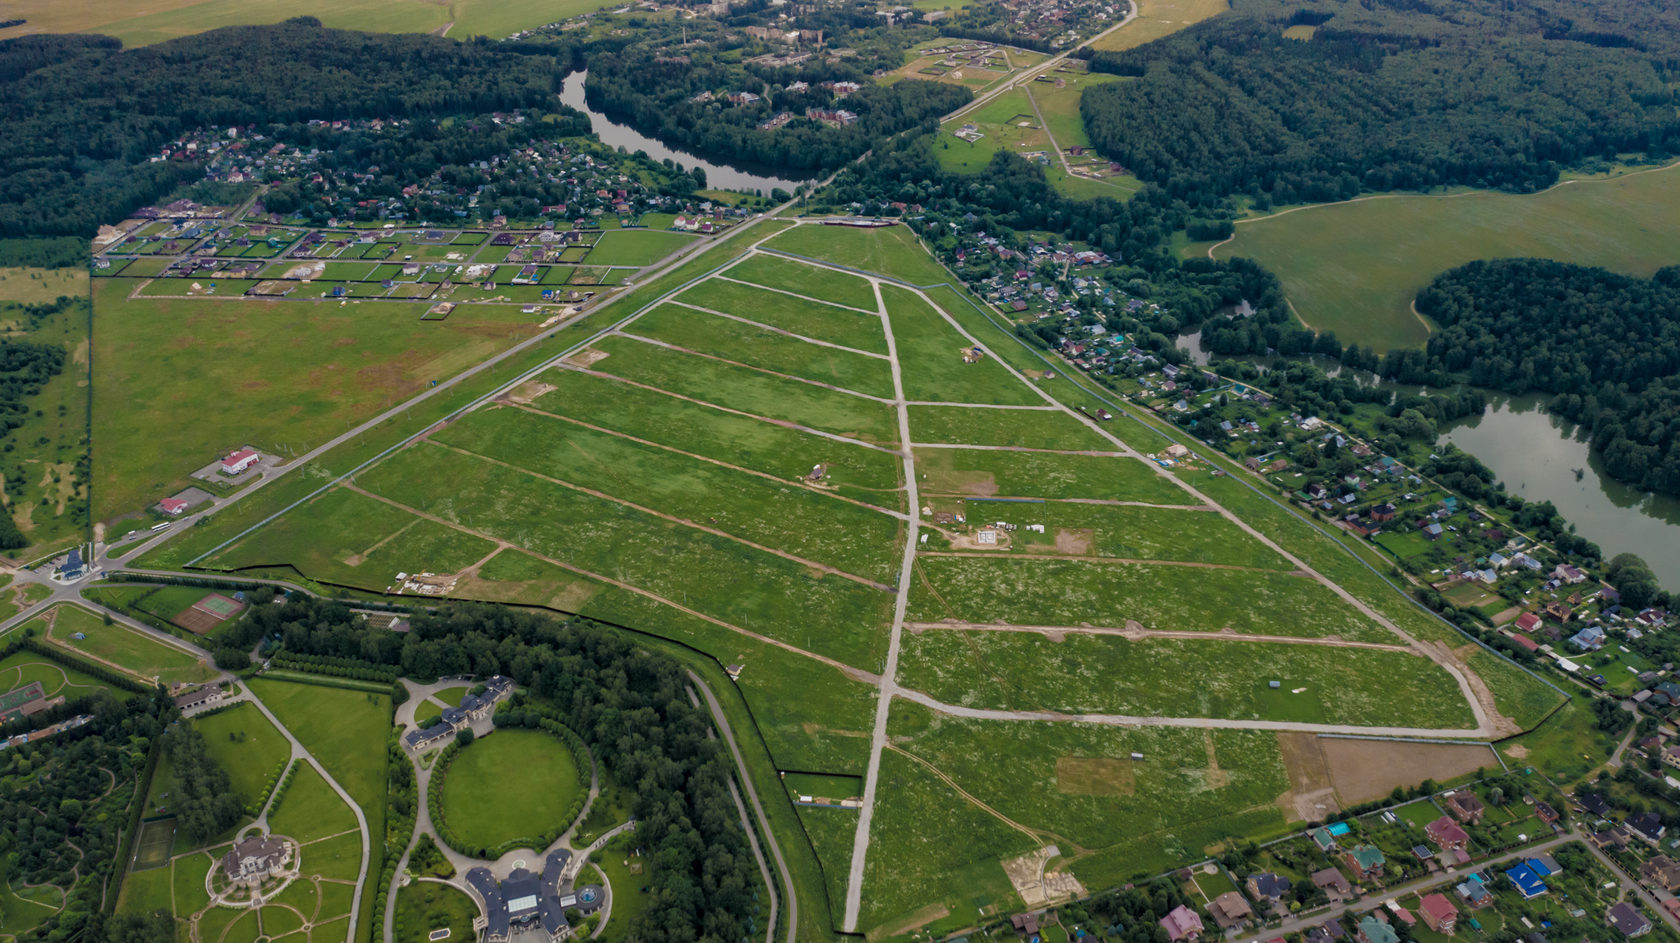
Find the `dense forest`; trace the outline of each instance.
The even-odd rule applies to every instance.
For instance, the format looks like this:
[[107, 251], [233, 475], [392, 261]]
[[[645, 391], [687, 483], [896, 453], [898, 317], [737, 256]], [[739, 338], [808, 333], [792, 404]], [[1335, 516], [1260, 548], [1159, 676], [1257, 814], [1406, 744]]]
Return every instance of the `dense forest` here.
[[193, 842], [205, 842], [237, 825], [244, 816], [246, 800], [233, 792], [228, 772], [209, 753], [202, 734], [193, 726], [183, 724], [172, 727], [160, 740], [176, 780], [170, 803], [177, 816], [178, 826]]
[[[813, 56], [793, 66], [749, 61], [771, 49], [743, 32], [769, 19], [754, 8], [735, 13], [721, 26], [686, 25], [691, 44], [678, 47], [675, 27], [648, 25], [644, 39], [617, 50], [599, 50], [590, 56], [586, 94], [589, 105], [665, 141], [706, 154], [785, 168], [808, 169], [838, 167], [868, 150], [877, 139], [931, 122], [969, 101], [973, 95], [962, 86], [913, 79], [878, 86], [872, 72], [899, 66], [909, 41], [934, 37], [931, 28], [884, 30], [873, 10], [839, 6], [799, 16], [801, 26], [824, 35], [829, 47], [846, 45], [855, 55], [834, 58], [824, 49], [806, 49]], [[853, 112], [856, 123], [837, 126], [807, 117], [807, 110]], [[861, 89], [841, 96], [822, 84], [855, 81]], [[795, 118], [772, 131], [759, 127], [785, 111]], [[746, 92], [759, 97], [753, 102], [730, 101], [728, 94]]]
[[647, 849], [649, 894], [645, 909], [632, 920], [627, 941], [733, 943], [746, 937], [755, 911], [757, 871], [728, 788], [734, 769], [719, 741], [707, 738], [712, 725], [706, 712], [688, 702], [688, 682], [677, 662], [635, 647], [627, 638], [584, 621], [563, 622], [506, 608], [466, 605], [414, 616], [409, 633], [371, 632], [342, 604], [295, 595], [282, 606], [263, 605], [261, 593], [240, 623], [239, 636], [256, 638], [278, 632], [287, 653], [346, 658], [401, 666], [405, 675], [428, 678], [446, 674], [507, 674], [559, 712], [559, 718], [582, 738], [617, 780], [633, 788], [638, 841]]
[[[1652, 2], [1565, 4], [1544, 0], [1513, 4], [1479, 0], [1448, 5], [1416, 0], [1322, 0], [1280, 7], [1260, 0], [1239, 0], [1232, 12], [1128, 52], [1095, 52], [1090, 67], [1135, 78], [1090, 88], [1082, 97], [1082, 116], [1098, 150], [1195, 205], [1215, 205], [1227, 195], [1250, 193], [1261, 204], [1347, 199], [1363, 190], [1415, 189], [1454, 184], [1532, 191], [1555, 182], [1560, 168], [1630, 152], [1665, 156], [1680, 147], [1680, 119], [1673, 89], [1680, 31], [1675, 11]], [[1309, 41], [1283, 36], [1289, 26], [1314, 27]]]
[[387, 118], [489, 113], [536, 106], [554, 112], [560, 76], [571, 63], [555, 58], [561, 48], [455, 41], [427, 35], [384, 35], [325, 29], [310, 17], [274, 26], [226, 28], [139, 49], [123, 50], [115, 39], [85, 36], [32, 35], [0, 43], [0, 148], [0, 235], [92, 235], [99, 224], [118, 219], [199, 173], [192, 162], [150, 161], [165, 143], [195, 127], [365, 117]]
[[1441, 275], [1417, 297], [1418, 309], [1444, 327], [1429, 339], [1424, 359], [1411, 362], [1412, 375], [1400, 379], [1438, 380], [1451, 377], [1516, 394], [1535, 392], [1553, 394], [1550, 411], [1586, 426], [1610, 476], [1643, 489], [1680, 495], [1680, 266], [1661, 270], [1650, 280], [1535, 258], [1474, 262]]

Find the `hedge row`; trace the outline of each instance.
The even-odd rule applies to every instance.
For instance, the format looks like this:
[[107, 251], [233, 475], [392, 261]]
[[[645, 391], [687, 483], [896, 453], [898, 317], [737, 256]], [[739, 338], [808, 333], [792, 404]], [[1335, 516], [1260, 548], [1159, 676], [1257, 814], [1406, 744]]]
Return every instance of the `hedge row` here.
[[149, 693], [153, 687], [141, 683], [130, 676], [115, 671], [101, 664], [81, 659], [69, 653], [65, 649], [38, 640], [30, 636], [15, 638], [0, 656], [0, 661], [21, 649], [36, 653], [115, 687], [135, 693]]
[[274, 795], [274, 803], [277, 808], [281, 795], [275, 791], [283, 783], [289, 782], [290, 776], [288, 767], [291, 762], [289, 757], [280, 763], [266, 781], [258, 796], [247, 809], [247, 814], [253, 818], [259, 815], [264, 807], [268, 803], [270, 795]]
[[272, 655], [269, 660], [272, 665], [287, 669], [366, 681], [396, 682], [401, 670], [395, 666], [375, 664], [356, 659], [326, 656], [296, 656], [281, 650]]
[[376, 682], [326, 676], [283, 669], [275, 670], [261, 671], [261, 676], [272, 679], [311, 684], [321, 686], [389, 695], [393, 693], [393, 686]]
[[[384, 838], [385, 851], [379, 883], [372, 886], [383, 889], [390, 887], [397, 867], [412, 837], [417, 809], [417, 788], [411, 763], [402, 747], [400, 730], [393, 729], [387, 736], [388, 762], [386, 832]], [[382, 892], [375, 895], [371, 916], [371, 924], [377, 937], [382, 935], [387, 896]]]

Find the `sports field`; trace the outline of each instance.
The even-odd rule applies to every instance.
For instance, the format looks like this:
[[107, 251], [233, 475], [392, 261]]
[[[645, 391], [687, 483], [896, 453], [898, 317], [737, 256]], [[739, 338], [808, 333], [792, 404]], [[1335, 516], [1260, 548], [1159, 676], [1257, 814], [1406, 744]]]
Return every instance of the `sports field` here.
[[19, 0], [7, 6], [8, 18], [27, 18], [25, 25], [0, 30], [0, 39], [40, 32], [92, 32], [119, 37], [127, 47], [141, 46], [225, 26], [274, 23], [296, 16], [314, 16], [330, 27], [381, 32], [433, 32], [449, 26], [448, 36], [465, 39], [477, 34], [499, 39], [515, 32], [612, 5], [598, 0], [535, 0], [514, 4], [491, 0], [452, 0], [446, 4], [420, 0], [218, 0], [150, 0], [146, 3], [114, 7], [94, 0]]
[[552, 829], [564, 829], [568, 823], [565, 818], [588, 787], [587, 773], [580, 770], [567, 746], [556, 737], [542, 730], [500, 729], [463, 747], [450, 765], [441, 792], [441, 811], [450, 831], [470, 848], [495, 848], [511, 840], [537, 836]]
[[1478, 190], [1441, 196], [1419, 195], [1362, 198], [1351, 202], [1306, 207], [1238, 223], [1234, 238], [1211, 250], [1219, 259], [1240, 256], [1254, 259], [1278, 275], [1299, 318], [1316, 330], [1332, 330], [1343, 343], [1356, 342], [1379, 350], [1423, 345], [1430, 328], [1411, 308], [1416, 293], [1443, 271], [1474, 260], [1517, 256], [1540, 257], [1644, 276], [1675, 262], [1674, 247], [1680, 239], [1680, 166], [1609, 178], [1569, 181], [1532, 196]]
[[[1069, 407], [1095, 402], [1023, 361], [1020, 346], [946, 289], [924, 291], [759, 251], [672, 297], [642, 288], [615, 315], [617, 327], [541, 375], [260, 528], [200, 564], [211, 569], [281, 562], [378, 590], [379, 571], [345, 561], [418, 520], [502, 549], [459, 575], [469, 596], [549, 605], [677, 640], [739, 670], [737, 685], [777, 769], [863, 781], [880, 758], [870, 830], [805, 815], [820, 866], [807, 869], [837, 928], [857, 905], [856, 931], [878, 937], [964, 927], [978, 909], [1021, 906], [1003, 863], [1055, 843], [1068, 858], [1049, 864], [1095, 890], [1202, 858], [1221, 837], [1269, 834], [1295, 815], [1288, 775], [1269, 721], [1298, 734], [1357, 729], [1483, 738], [1517, 729], [1503, 708], [1534, 717], [1546, 696], [1505, 662], [1464, 662], [1435, 625], [1350, 559], [1271, 519], [1226, 478], [1174, 473], [1143, 458], [1163, 440], [1131, 419], [1098, 424]], [[902, 229], [851, 231], [802, 224], [766, 245], [933, 285], [946, 279]], [[449, 775], [445, 809], [488, 843], [518, 836], [501, 803], [453, 800], [489, 789], [462, 764], [477, 753], [482, 773], [514, 763], [486, 748], [517, 746], [507, 730], [470, 745]], [[875, 741], [879, 685], [892, 648], [900, 697], [889, 703], [890, 741]], [[1127, 765], [1134, 751], [1150, 758], [1145, 774]], [[1139, 716], [1187, 724], [1137, 728]], [[867, 381], [861, 359], [888, 368]]]

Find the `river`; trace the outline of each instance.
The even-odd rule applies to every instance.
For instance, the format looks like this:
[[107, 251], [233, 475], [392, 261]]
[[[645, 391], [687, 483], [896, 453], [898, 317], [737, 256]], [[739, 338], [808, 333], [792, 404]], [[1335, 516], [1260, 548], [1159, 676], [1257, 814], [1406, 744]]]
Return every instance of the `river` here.
[[[1597, 456], [1591, 455], [1585, 431], [1544, 411], [1542, 396], [1517, 397], [1485, 390], [1490, 406], [1481, 416], [1453, 421], [1442, 429], [1443, 438], [1476, 457], [1496, 473], [1509, 490], [1531, 501], [1549, 500], [1580, 534], [1600, 546], [1607, 558], [1621, 552], [1633, 552], [1644, 558], [1665, 589], [1680, 590], [1680, 502], [1680, 498], [1645, 493], [1609, 478]], [[1178, 342], [1199, 366], [1209, 366], [1212, 355], [1201, 347], [1200, 331], [1179, 336]], [[1313, 359], [1331, 375], [1340, 371], [1340, 364], [1326, 358]], [[1240, 358], [1268, 366], [1277, 358]]]
[[640, 150], [659, 161], [669, 159], [686, 169], [698, 167], [704, 171], [708, 188], [767, 194], [778, 187], [790, 193], [800, 184], [817, 178], [813, 176], [791, 178], [775, 175], [788, 173], [777, 169], [744, 163], [736, 165], [717, 164], [690, 152], [675, 148], [593, 110], [586, 102], [584, 86], [588, 74], [586, 70], [568, 75], [564, 80], [561, 99], [564, 104], [583, 112], [589, 117], [593, 131], [606, 144], [633, 152]]

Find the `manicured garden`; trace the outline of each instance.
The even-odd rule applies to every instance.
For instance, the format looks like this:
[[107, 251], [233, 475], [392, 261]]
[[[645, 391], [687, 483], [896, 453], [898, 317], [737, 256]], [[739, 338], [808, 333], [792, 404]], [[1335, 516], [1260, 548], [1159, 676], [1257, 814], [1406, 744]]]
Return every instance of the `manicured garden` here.
[[437, 791], [447, 833], [466, 847], [456, 849], [471, 854], [480, 849], [497, 849], [513, 841], [530, 838], [539, 850], [547, 841], [536, 841], [540, 836], [563, 830], [577, 814], [577, 804], [588, 789], [587, 772], [579, 769], [570, 749], [560, 738], [544, 730], [500, 729], [457, 749], [446, 767], [434, 769], [432, 788]]

